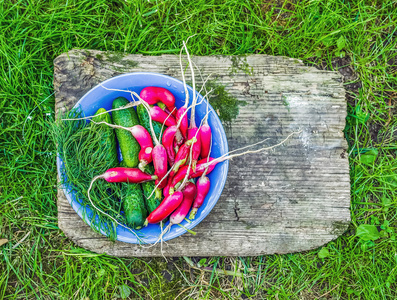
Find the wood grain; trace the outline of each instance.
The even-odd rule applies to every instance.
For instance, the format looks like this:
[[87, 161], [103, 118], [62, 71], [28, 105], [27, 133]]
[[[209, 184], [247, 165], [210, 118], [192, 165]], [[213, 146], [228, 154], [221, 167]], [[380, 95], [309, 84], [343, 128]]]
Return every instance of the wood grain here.
[[[343, 135], [346, 115], [345, 92], [341, 82], [341, 76], [338, 72], [325, 71], [306, 66], [299, 60], [289, 58], [260, 55], [253, 55], [245, 57], [216, 56], [194, 57], [194, 61], [202, 71], [204, 77], [211, 73], [217, 75], [217, 81], [225, 86], [227, 90], [240, 101], [245, 101], [236, 120], [226, 126], [230, 151], [268, 137], [270, 144], [278, 142], [293, 131], [302, 130], [301, 134], [293, 138], [283, 146], [266, 153], [248, 155], [231, 161], [226, 185], [221, 197], [210, 215], [195, 228], [196, 236], [186, 234], [170, 241], [163, 248], [163, 255], [170, 256], [252, 256], [265, 254], [297, 252], [316, 248], [336, 238], [345, 231], [350, 221], [350, 184], [348, 160], [346, 153], [347, 145]], [[162, 73], [181, 79], [178, 57], [173, 55], [151, 56], [121, 54], [91, 50], [73, 50], [54, 59], [54, 85], [56, 96], [56, 108], [58, 112], [70, 108], [89, 90], [101, 81], [126, 72], [145, 71]], [[105, 237], [93, 232], [72, 209], [61, 190], [58, 190], [58, 226], [78, 245], [92, 251], [117, 256], [161, 256], [160, 247], [145, 248], [120, 242], [110, 242]]]

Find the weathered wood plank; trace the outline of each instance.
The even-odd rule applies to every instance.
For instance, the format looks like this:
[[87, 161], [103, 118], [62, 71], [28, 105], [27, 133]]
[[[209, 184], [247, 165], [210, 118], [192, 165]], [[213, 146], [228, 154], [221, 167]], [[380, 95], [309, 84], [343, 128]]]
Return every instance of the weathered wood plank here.
[[[170, 241], [162, 248], [165, 256], [210, 256], [214, 255], [251, 256], [264, 254], [297, 252], [318, 247], [342, 234], [350, 222], [350, 184], [348, 162], [346, 152], [347, 145], [343, 136], [346, 114], [345, 92], [342, 85], [340, 76], [337, 72], [323, 71], [307, 66], [295, 59], [260, 55], [252, 55], [244, 58], [219, 56], [193, 57], [205, 77], [211, 73], [217, 75], [217, 81], [226, 87], [227, 91], [240, 101], [245, 101], [236, 120], [226, 128], [230, 150], [256, 142], [266, 137], [272, 142], [279, 141], [291, 132], [301, 129], [302, 134], [276, 150], [266, 153], [250, 155], [231, 161], [227, 183], [220, 199], [210, 215], [195, 228], [196, 236], [186, 234]], [[73, 50], [54, 59], [54, 83], [57, 111], [71, 108], [87, 91], [103, 80], [126, 72], [149, 71], [161, 73], [180, 78], [178, 57], [173, 55], [151, 56], [120, 54], [88, 50]], [[58, 190], [58, 217], [59, 227], [80, 246], [93, 251], [118, 256], [161, 256], [160, 247], [145, 248], [120, 242], [110, 242], [104, 237], [92, 231], [71, 208], [63, 193]]]

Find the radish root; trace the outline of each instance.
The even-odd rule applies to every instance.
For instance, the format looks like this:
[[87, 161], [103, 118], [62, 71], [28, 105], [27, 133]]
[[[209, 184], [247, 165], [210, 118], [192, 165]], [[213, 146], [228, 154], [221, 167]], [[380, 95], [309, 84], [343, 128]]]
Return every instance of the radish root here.
[[187, 107], [189, 102], [189, 95], [185, 79], [185, 74], [183, 69], [182, 58], [182, 54], [184, 47], [182, 47], [180, 53], [180, 65], [181, 71], [183, 82], [185, 94], [185, 102], [184, 107], [188, 108]]
[[[231, 152], [222, 156], [211, 161], [206, 164], [208, 166], [214, 163], [222, 162], [233, 158], [252, 153], [256, 153], [264, 151], [273, 149], [285, 143], [289, 138], [295, 134], [298, 134], [302, 132], [302, 130], [300, 130], [296, 132], [293, 132], [290, 134], [283, 140], [279, 143], [269, 147], [265, 147], [260, 149], [254, 150], [249, 150], [242, 153], [235, 154], [233, 155], [229, 155]], [[264, 140], [257, 143], [258, 144], [263, 142], [268, 139], [266, 139]], [[234, 150], [234, 151], [241, 150], [242, 148]], [[254, 145], [256, 144], [252, 145], [248, 146], [245, 147], [250, 147]]]
[[[114, 111], [127, 109], [128, 108], [137, 106], [141, 104], [143, 104], [138, 101], [134, 101], [136, 102], [131, 102], [126, 105], [125, 106], [114, 109], [111, 109], [104, 112], [100, 113], [96, 115], [94, 115], [96, 116], [94, 117], [98, 116]], [[69, 121], [80, 120], [84, 120], [88, 119], [93, 118], [94, 116], [87, 116], [88, 117], [74, 118], [70, 118], [62, 119], [62, 121]], [[102, 88], [103, 86], [106, 90], [106, 88], [101, 84]]]
[[187, 56], [188, 61], [192, 76], [192, 87], [193, 91], [192, 108], [191, 113], [190, 124], [189, 128], [194, 128], [196, 127], [195, 118], [195, 108], [197, 99], [196, 94], [195, 85], [195, 81], [194, 70], [193, 65], [191, 61], [190, 55], [187, 48], [185, 41], [183, 41], [183, 45], [185, 49]]

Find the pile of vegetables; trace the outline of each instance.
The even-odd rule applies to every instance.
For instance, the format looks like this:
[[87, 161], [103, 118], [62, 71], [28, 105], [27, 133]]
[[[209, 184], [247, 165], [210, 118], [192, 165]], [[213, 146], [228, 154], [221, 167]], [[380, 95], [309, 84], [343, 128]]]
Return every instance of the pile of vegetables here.
[[[111, 110], [99, 109], [94, 116], [80, 117], [79, 112], [73, 111], [63, 118], [56, 132], [59, 154], [65, 165], [64, 184], [69, 182], [77, 187], [77, 197], [86, 197], [94, 210], [94, 216], [105, 216], [114, 222], [110, 225], [104, 221], [107, 227], [116, 228], [116, 224], [129, 229], [139, 229], [148, 224], [155, 224], [169, 219], [169, 225], [162, 235], [174, 224], [180, 224], [187, 217], [194, 219], [198, 210], [203, 204], [211, 185], [208, 175], [218, 163], [241, 155], [263, 151], [280, 145], [294, 133], [290, 134], [284, 141], [274, 146], [232, 155], [226, 154], [217, 158], [211, 157], [212, 132], [208, 122], [208, 100], [206, 114], [198, 127], [195, 121], [195, 108], [197, 100], [193, 67], [185, 43], [184, 43], [192, 75], [193, 98], [189, 107], [189, 95], [182, 70], [185, 92], [185, 105], [177, 109], [175, 105], [175, 97], [170, 91], [162, 87], [150, 86], [143, 89], [139, 95], [133, 91], [115, 90], [130, 93], [133, 101], [129, 101], [123, 97], [114, 98]], [[118, 161], [116, 136], [120, 150], [122, 159]], [[87, 183], [87, 174], [92, 175], [88, 188], [81, 181]], [[64, 126], [64, 121], [75, 121], [69, 126]], [[234, 151], [236, 151], [262, 143], [261, 142]], [[86, 119], [92, 119], [87, 127]], [[190, 120], [187, 118], [190, 110]], [[107, 90], [112, 90], [102, 85]]]
[[[159, 87], [145, 87], [139, 95], [135, 95], [139, 100], [131, 103], [125, 98], [119, 97], [114, 100], [112, 106], [112, 116], [102, 108], [95, 114], [92, 123], [107, 127], [111, 132], [114, 127], [123, 160], [118, 165], [108, 169], [103, 173], [94, 177], [88, 190], [89, 199], [92, 185], [97, 179], [103, 179], [110, 183], [126, 183], [120, 196], [125, 216], [127, 226], [136, 229], [146, 225], [158, 223], [170, 216], [170, 224], [179, 224], [187, 217], [190, 210], [190, 219], [194, 219], [197, 209], [202, 205], [210, 187], [210, 181], [206, 175], [214, 169], [215, 164], [210, 163], [215, 160], [210, 157], [211, 139], [211, 129], [208, 124], [207, 115], [203, 122], [206, 126], [204, 131], [197, 127], [194, 116], [195, 111], [192, 105], [189, 127], [187, 114], [190, 108], [186, 105], [177, 110], [175, 106], [175, 97], [169, 90]], [[117, 160], [117, 154], [113, 146], [109, 160], [113, 161]], [[108, 137], [107, 143], [115, 144], [115, 138]], [[192, 179], [200, 177], [196, 184]]]

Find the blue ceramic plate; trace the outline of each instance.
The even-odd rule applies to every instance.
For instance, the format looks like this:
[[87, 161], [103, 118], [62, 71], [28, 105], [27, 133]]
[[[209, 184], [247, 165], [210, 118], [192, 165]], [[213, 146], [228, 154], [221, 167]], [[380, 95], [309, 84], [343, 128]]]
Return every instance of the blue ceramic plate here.
[[[144, 87], [151, 86], [156, 86], [165, 88], [171, 91], [175, 95], [177, 108], [183, 106], [185, 97], [183, 82], [171, 77], [156, 73], [141, 72], [124, 74], [104, 81], [102, 85], [108, 88], [134, 91], [139, 94]], [[189, 224], [185, 219], [182, 223], [187, 229], [192, 229], [202, 221], [210, 212], [220, 197], [226, 181], [228, 169], [228, 160], [218, 164], [208, 176], [211, 182], [211, 186], [208, 194], [201, 208], [199, 209], [195, 219]], [[115, 98], [122, 96], [132, 101], [130, 93], [105, 90], [101, 85], [97, 85], [83, 96], [73, 108], [79, 107], [86, 116], [94, 115], [99, 108], [111, 109], [112, 103]], [[144, 228], [134, 231], [139, 235], [140, 240], [130, 231], [120, 226], [117, 227], [117, 240], [129, 243], [154, 243], [158, 238], [161, 232], [159, 224], [151, 224]], [[211, 157], [218, 157], [228, 152], [228, 146], [226, 136], [220, 120], [210, 105], [210, 112], [208, 121], [212, 131], [212, 146]], [[72, 190], [68, 184], [62, 186], [68, 201], [76, 212], [86, 223], [90, 225], [93, 213], [89, 205], [81, 205], [80, 201]], [[169, 240], [184, 234], [186, 230], [175, 224], [168, 233], [164, 235], [163, 240]], [[199, 125], [206, 112], [206, 102], [203, 102], [196, 107], [196, 124]], [[57, 168], [60, 178], [64, 171], [63, 162], [58, 155], [57, 160]], [[191, 100], [193, 93], [192, 88], [188, 85], [189, 95]], [[202, 96], [198, 94], [198, 102], [202, 101]]]

